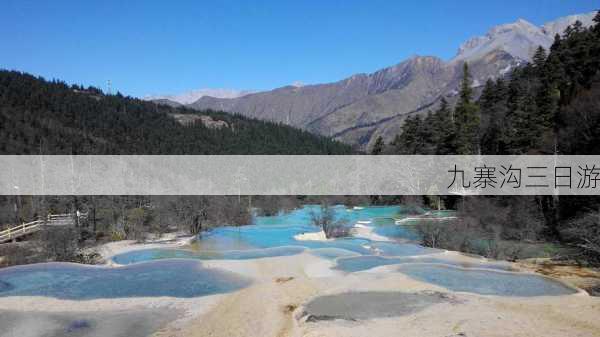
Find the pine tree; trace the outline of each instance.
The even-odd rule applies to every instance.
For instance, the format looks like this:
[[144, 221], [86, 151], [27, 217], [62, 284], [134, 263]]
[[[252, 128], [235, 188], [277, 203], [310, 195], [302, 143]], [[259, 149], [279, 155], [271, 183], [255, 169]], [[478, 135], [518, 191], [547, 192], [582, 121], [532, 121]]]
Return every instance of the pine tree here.
[[491, 80], [487, 81], [478, 103], [480, 107], [481, 123], [481, 152], [485, 154], [504, 154], [505, 148], [504, 144], [505, 134], [504, 136], [505, 129], [504, 122], [506, 114], [506, 88], [503, 80], [500, 79], [495, 82]]
[[435, 126], [435, 117], [433, 113], [429, 111], [426, 117], [423, 121], [421, 125], [420, 132], [420, 138], [421, 142], [419, 145], [418, 154], [429, 155], [435, 154], [438, 145], [437, 141], [438, 135], [438, 131]]
[[536, 51], [533, 57], [533, 62], [535, 66], [538, 71], [544, 68], [546, 62], [547, 56], [546, 50], [541, 46], [539, 46]]
[[442, 155], [454, 154], [455, 150], [454, 146], [455, 142], [455, 131], [454, 122], [452, 116], [452, 112], [446, 99], [442, 97], [438, 110], [434, 113], [432, 122], [434, 133], [434, 142], [436, 145], [435, 154]]
[[507, 108], [506, 125], [505, 139], [503, 140], [507, 145], [507, 152], [511, 154], [517, 151], [513, 149], [513, 140], [517, 132], [515, 125], [517, 124], [517, 119], [520, 114], [521, 105], [523, 93], [523, 89], [521, 87], [521, 82], [519, 81], [521, 70], [519, 69], [515, 69], [512, 74], [508, 87], [508, 91], [506, 104]]
[[492, 79], [488, 79], [481, 94], [479, 101], [479, 105], [481, 109], [482, 115], [485, 111], [489, 111], [495, 103], [497, 99], [496, 96], [496, 91], [495, 83]]
[[572, 27], [572, 33], [581, 33], [584, 29], [583, 24], [580, 20], [576, 20]]
[[401, 129], [401, 132], [392, 143], [394, 149], [394, 153], [399, 154], [418, 154], [423, 145], [422, 134], [422, 118], [418, 115], [414, 117], [407, 117]]
[[596, 14], [596, 15], [593, 20], [593, 21], [595, 24], [592, 29], [596, 34], [600, 35], [600, 12], [599, 10]]
[[378, 136], [373, 146], [371, 153], [373, 155], [379, 155], [383, 152], [385, 145], [385, 144], [382, 137], [380, 136]]
[[465, 105], [470, 103], [472, 99], [473, 92], [472, 87], [472, 78], [469, 69], [468, 63], [466, 61], [463, 66], [463, 76], [461, 84], [460, 97], [460, 103]]
[[479, 127], [480, 119], [478, 106], [472, 102], [473, 91], [471, 86], [472, 80], [467, 62], [463, 67], [463, 76], [460, 93], [460, 98], [454, 112], [455, 120], [456, 135], [455, 146], [456, 154], [465, 155], [479, 153]]
[[504, 140], [506, 147], [506, 152], [510, 154], [522, 154], [539, 151], [542, 144], [542, 137], [545, 132], [552, 130], [553, 116], [555, 112], [553, 102], [557, 101], [552, 96], [552, 92], [543, 88], [548, 89], [550, 84], [546, 83], [537, 89], [532, 84], [537, 77], [529, 78], [530, 74], [526, 68], [514, 72], [509, 87], [506, 105], [508, 110], [506, 117], [506, 130]]
[[593, 33], [590, 38], [591, 38], [592, 44], [590, 52], [590, 58], [591, 62], [590, 66], [592, 70], [596, 70], [600, 69], [600, 11], [598, 11], [594, 19], [595, 24], [591, 29]]
[[536, 97], [536, 103], [539, 113], [540, 117], [540, 121], [543, 127], [549, 129], [553, 129], [556, 120], [555, 116], [557, 112], [558, 106], [558, 102], [560, 95], [555, 83], [553, 83], [549, 78], [543, 78], [540, 88], [538, 90]]
[[535, 97], [540, 122], [542, 123], [542, 128], [547, 129], [553, 129], [555, 120], [555, 115], [557, 111], [560, 94], [558, 88], [558, 83], [557, 72], [561, 69], [559, 61], [556, 57], [549, 58], [544, 48], [540, 46], [536, 52], [533, 59], [536, 72], [537, 80], [540, 84]]

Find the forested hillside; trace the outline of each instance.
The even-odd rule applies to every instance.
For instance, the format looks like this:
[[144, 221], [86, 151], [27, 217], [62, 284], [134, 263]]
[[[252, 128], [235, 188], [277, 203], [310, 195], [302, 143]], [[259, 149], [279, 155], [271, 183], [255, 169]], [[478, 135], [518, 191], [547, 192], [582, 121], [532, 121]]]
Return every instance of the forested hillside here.
[[[401, 133], [391, 145], [391, 152], [401, 154], [486, 154], [490, 155], [511, 154], [552, 154], [556, 151], [561, 154], [588, 154], [599, 153], [595, 146], [599, 140], [600, 114], [598, 107], [600, 80], [598, 73], [600, 66], [600, 29], [599, 24], [587, 30], [577, 23], [567, 29], [562, 36], [557, 36], [549, 52], [539, 47], [532, 63], [516, 69], [510, 76], [486, 83], [479, 100], [474, 102], [472, 84], [467, 63], [465, 67], [459, 101], [453, 110], [446, 104], [424, 118], [417, 116], [407, 119]], [[600, 16], [596, 16], [595, 22], [600, 22]]]
[[[284, 125], [250, 119], [240, 116], [211, 111], [200, 112], [182, 108], [175, 108], [120, 95], [106, 95], [97, 88], [86, 88], [76, 85], [69, 86], [59, 81], [49, 81], [23, 73], [12, 71], [0, 71], [0, 154], [348, 154], [352, 152], [349, 146]], [[173, 118], [172, 114], [194, 114], [208, 116], [215, 120], [227, 122], [226, 127], [214, 128], [208, 127], [199, 120], [183, 125]]]
[[[587, 30], [578, 22], [567, 28], [562, 36], [557, 35], [549, 52], [539, 47], [532, 63], [516, 69], [507, 77], [487, 82], [479, 99], [475, 101], [468, 64], [464, 65], [463, 81], [458, 102], [454, 108], [444, 102], [438, 110], [423, 118], [416, 116], [408, 118], [400, 133], [392, 143], [386, 146], [379, 139], [373, 152], [385, 152], [395, 154], [481, 154], [489, 155], [520, 154], [600, 154], [600, 50], [600, 13], [594, 19], [595, 25]], [[466, 198], [461, 207], [465, 213], [465, 227], [447, 232], [450, 237], [460, 233], [464, 237], [449, 239], [444, 245], [449, 248], [472, 251], [486, 255], [499, 248], [495, 244], [500, 240], [547, 240], [568, 243], [580, 248], [584, 254], [600, 262], [600, 199], [596, 197], [567, 197], [540, 196], [536, 197], [506, 197]], [[476, 247], [469, 235], [490, 239], [486, 247]], [[455, 202], [450, 198], [446, 198], [447, 203]]]

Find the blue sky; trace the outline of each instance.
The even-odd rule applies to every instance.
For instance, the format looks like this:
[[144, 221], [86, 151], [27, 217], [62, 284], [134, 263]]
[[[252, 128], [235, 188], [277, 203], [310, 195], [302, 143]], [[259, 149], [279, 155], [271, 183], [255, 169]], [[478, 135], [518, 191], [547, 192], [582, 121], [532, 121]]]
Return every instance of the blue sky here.
[[114, 88], [126, 94], [141, 97], [148, 94], [176, 93], [199, 88], [228, 88], [266, 90], [300, 81], [306, 84], [335, 81], [356, 73], [369, 72], [398, 63], [413, 55], [434, 55], [447, 59], [452, 57], [461, 43], [472, 36], [484, 34], [491, 26], [523, 18], [538, 25], [562, 16], [593, 11], [599, 7], [597, 0], [505, 0], [447, 1], [435, 0], [403, 1], [395, 0], [331, 1], [325, 0], [183, 1], [105, 0], [101, 1], [63, 0], [3, 0], [0, 6], [0, 68], [21, 70], [46, 77], [105, 88], [109, 78]]

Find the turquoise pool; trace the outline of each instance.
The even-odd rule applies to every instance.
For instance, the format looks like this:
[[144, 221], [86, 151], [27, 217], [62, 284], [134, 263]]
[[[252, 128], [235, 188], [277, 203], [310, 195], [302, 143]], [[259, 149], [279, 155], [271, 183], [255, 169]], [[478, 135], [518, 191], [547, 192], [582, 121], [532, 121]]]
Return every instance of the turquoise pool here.
[[164, 296], [186, 298], [222, 293], [238, 290], [250, 284], [250, 280], [239, 276], [233, 273], [212, 268], [203, 268], [200, 262], [192, 260], [163, 260], [143, 263], [117, 268], [90, 266], [66, 263], [46, 263], [13, 267], [0, 270], [0, 278], [6, 286], [0, 292], [0, 297], [13, 296], [42, 296], [74, 300], [108, 298], [137, 297], [155, 297]]
[[398, 267], [398, 271], [418, 280], [437, 285], [453, 291], [467, 292], [485, 295], [512, 296], [526, 297], [537, 296], [550, 296], [574, 294], [577, 291], [557, 281], [537, 275], [495, 271], [491, 270], [472, 270], [445, 265], [419, 264], [406, 264]]
[[[193, 297], [237, 290], [248, 285], [250, 281], [233, 273], [202, 267], [201, 260], [242, 260], [294, 255], [307, 251], [316, 256], [335, 261], [335, 269], [350, 273], [365, 270], [384, 265], [398, 265], [397, 271], [419, 280], [457, 291], [509, 296], [529, 296], [570, 294], [575, 291], [553, 280], [533, 275], [499, 272], [510, 269], [505, 263], [475, 263], [467, 264], [448, 261], [433, 255], [442, 251], [424, 247], [406, 240], [415, 239], [415, 232], [408, 226], [398, 226], [393, 221], [408, 217], [403, 207], [376, 207], [348, 209], [342, 206], [335, 207], [335, 217], [350, 226], [359, 222], [363, 225], [372, 227], [375, 232], [389, 237], [402, 239], [402, 242], [384, 242], [358, 238], [348, 238], [324, 241], [297, 241], [295, 235], [320, 230], [310, 223], [311, 212], [318, 211], [318, 207], [308, 206], [291, 212], [267, 217], [256, 217], [253, 225], [238, 227], [220, 227], [201, 235], [192, 249], [149, 249], [134, 251], [114, 256], [113, 260], [124, 267], [112, 268], [55, 263], [16, 267], [0, 270], [0, 296], [47, 296], [66, 299], [85, 299], [150, 296]], [[430, 212], [430, 216], [449, 216], [449, 212]]]
[[[128, 264], [146, 261], [173, 258], [190, 258], [203, 260], [216, 259], [249, 259], [299, 254], [305, 250], [330, 249], [344, 250], [346, 255], [364, 255], [409, 256], [429, 254], [439, 251], [408, 243], [379, 242], [358, 238], [345, 238], [323, 242], [317, 241], [299, 241], [294, 239], [294, 235], [320, 231], [310, 223], [311, 212], [318, 211], [318, 207], [308, 206], [288, 213], [266, 217], [256, 217], [253, 225], [237, 227], [219, 227], [201, 235], [198, 240], [193, 250], [159, 249], [152, 249], [129, 252], [115, 256], [113, 260], [119, 264]], [[391, 207], [373, 207], [358, 209], [348, 209], [342, 206], [335, 206], [335, 217], [345, 222], [348, 226], [352, 226], [359, 221], [372, 221], [376, 219], [392, 219], [402, 214], [402, 208], [397, 206]], [[336, 255], [344, 255], [338, 251]]]
[[502, 263], [478, 263], [474, 262], [470, 263], [452, 261], [444, 259], [424, 256], [412, 257], [393, 257], [371, 256], [358, 256], [354, 257], [337, 258], [335, 269], [347, 272], [354, 272], [366, 270], [381, 266], [390, 265], [413, 263], [441, 264], [466, 268], [489, 269], [510, 271], [511, 269], [509, 265]]
[[158, 260], [171, 259], [175, 258], [184, 259], [212, 260], [225, 259], [243, 260], [279, 256], [287, 256], [299, 254], [306, 250], [304, 247], [294, 246], [282, 247], [276, 247], [261, 249], [253, 249], [234, 251], [195, 251], [176, 249], [149, 249], [134, 251], [118, 255], [113, 257], [113, 261], [122, 265], [126, 265], [149, 261]]

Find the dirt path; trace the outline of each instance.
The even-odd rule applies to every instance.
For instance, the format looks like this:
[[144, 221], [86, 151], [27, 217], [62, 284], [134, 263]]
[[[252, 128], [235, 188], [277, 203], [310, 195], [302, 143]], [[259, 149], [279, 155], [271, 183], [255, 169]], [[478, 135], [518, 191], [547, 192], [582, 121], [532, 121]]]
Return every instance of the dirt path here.
[[169, 331], [159, 334], [159, 336], [191, 336], [198, 337], [209, 336], [214, 337], [273, 336], [284, 337], [293, 336], [294, 326], [296, 322], [293, 316], [293, 311], [308, 299], [316, 294], [318, 290], [316, 282], [308, 278], [298, 264], [285, 266], [286, 268], [272, 264], [268, 261], [258, 261], [258, 270], [262, 278], [253, 285], [226, 297], [213, 308], [210, 312], [196, 319], [184, 328], [178, 331]]

